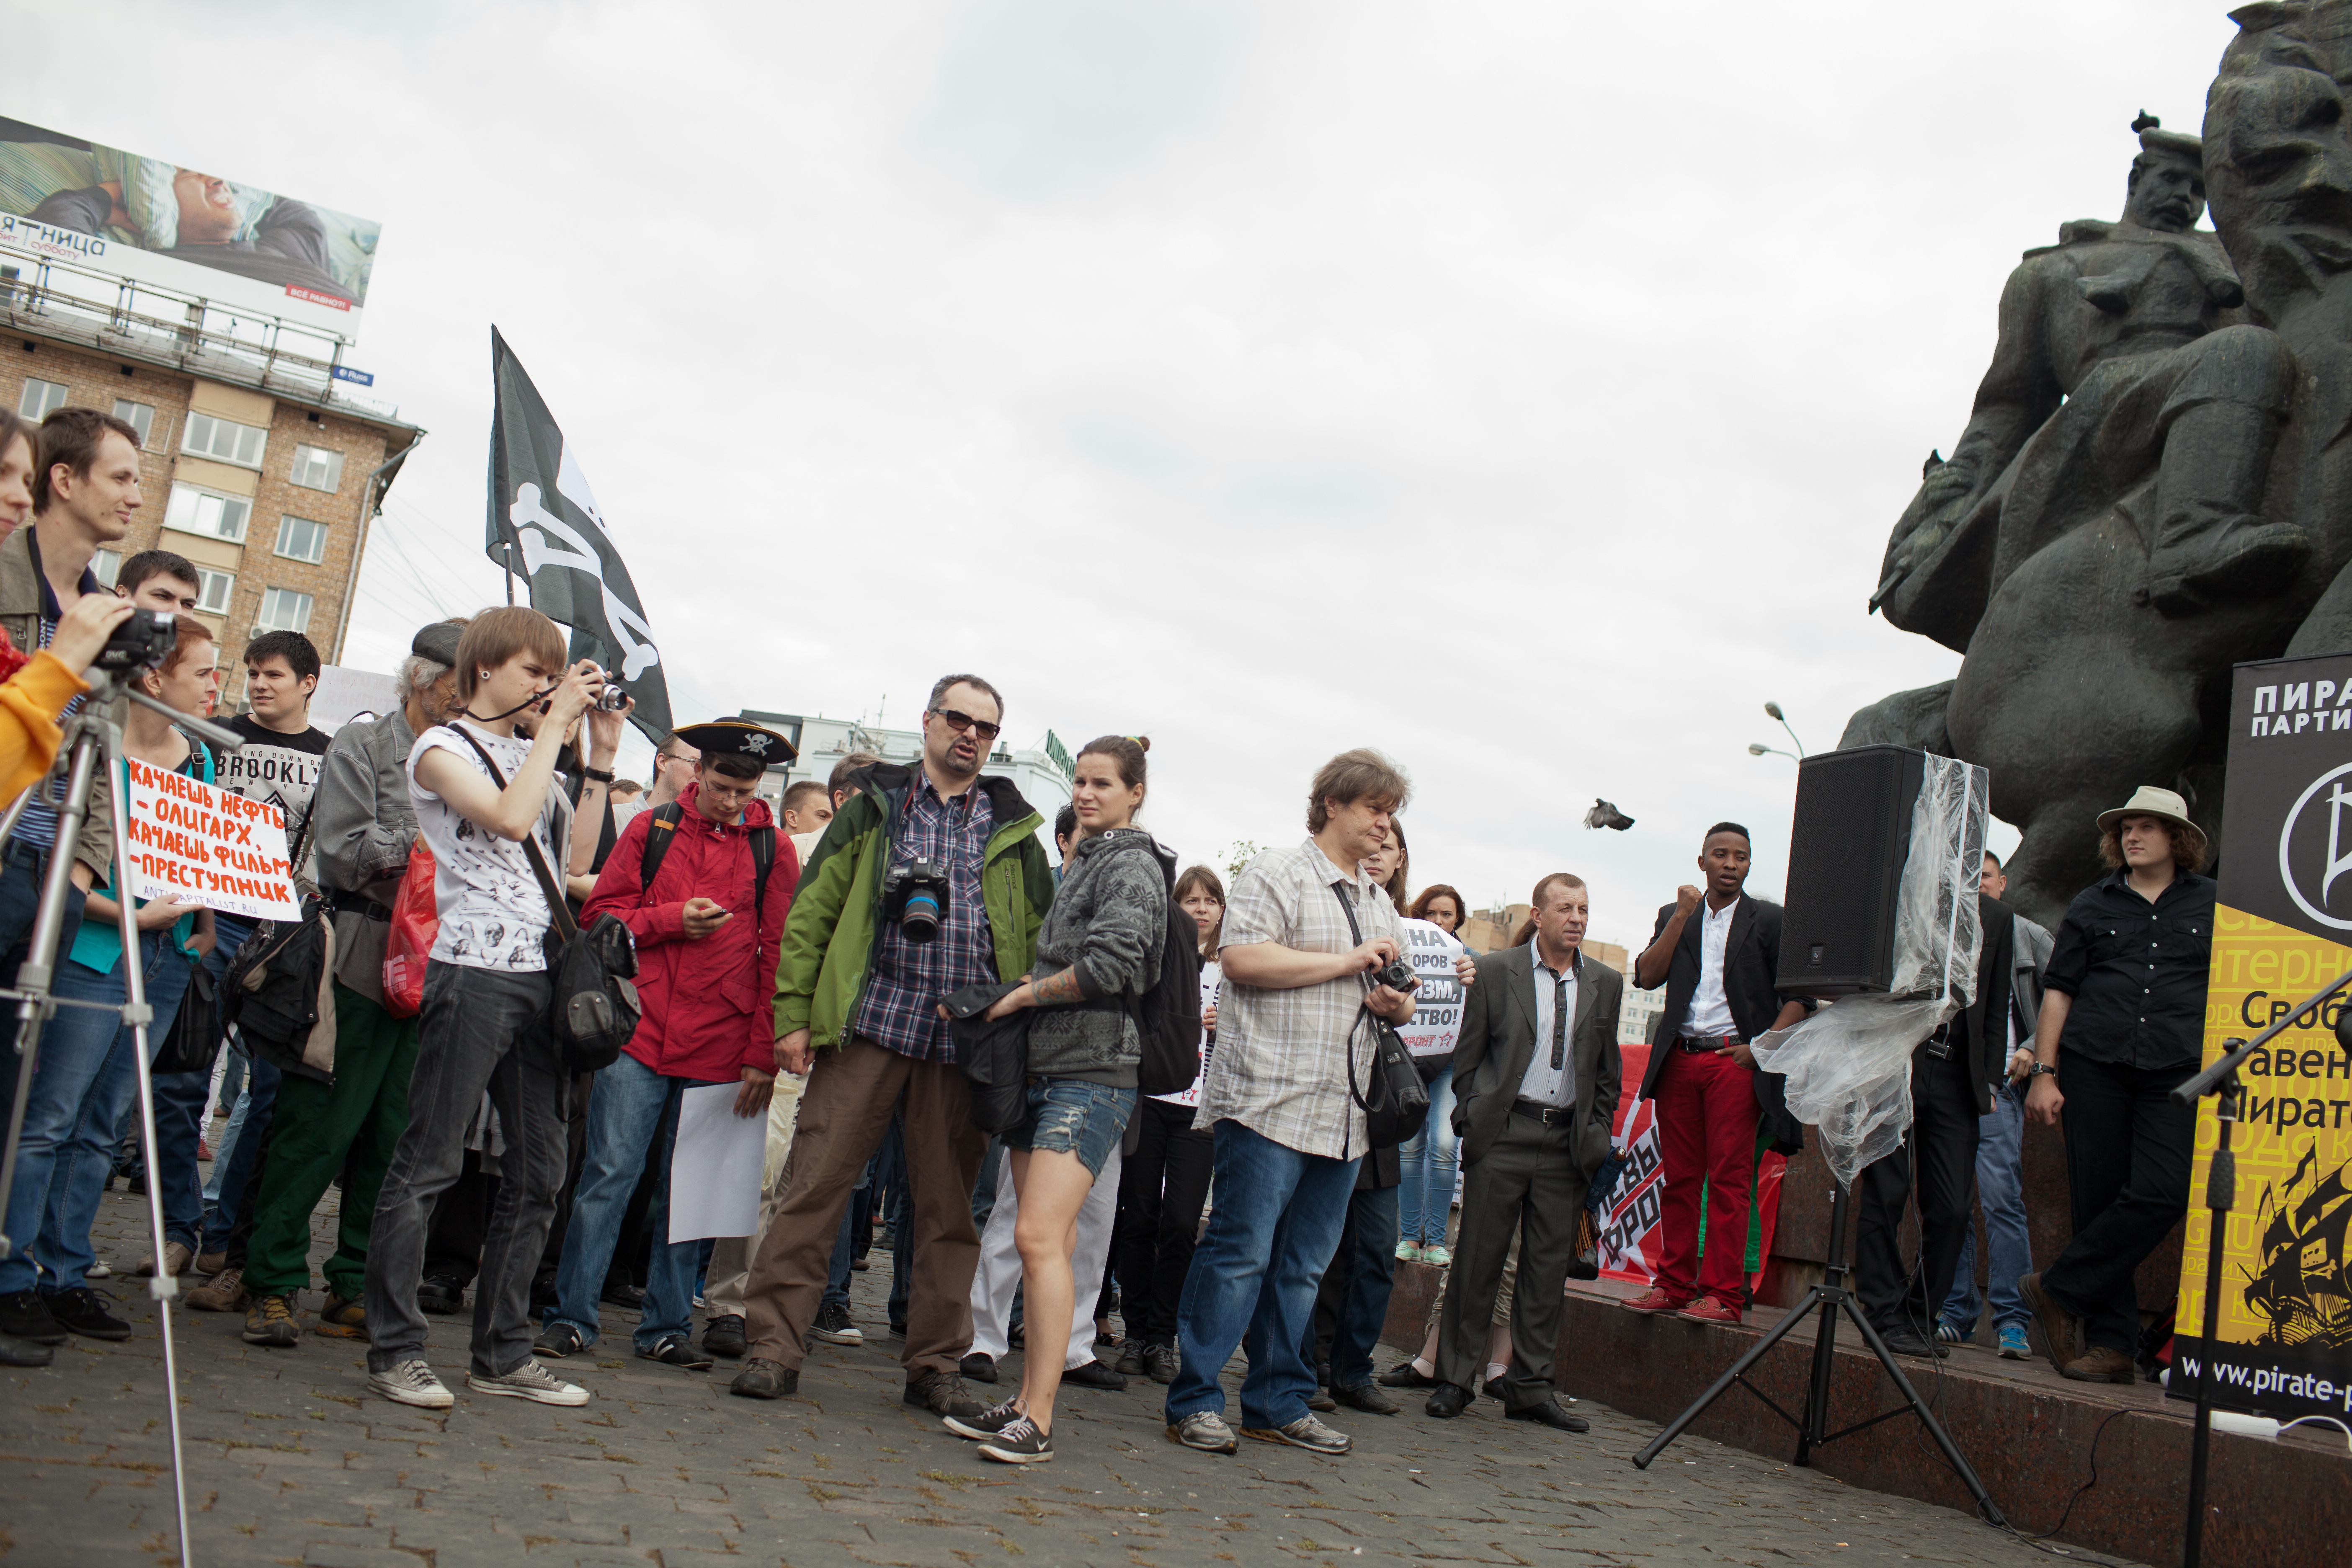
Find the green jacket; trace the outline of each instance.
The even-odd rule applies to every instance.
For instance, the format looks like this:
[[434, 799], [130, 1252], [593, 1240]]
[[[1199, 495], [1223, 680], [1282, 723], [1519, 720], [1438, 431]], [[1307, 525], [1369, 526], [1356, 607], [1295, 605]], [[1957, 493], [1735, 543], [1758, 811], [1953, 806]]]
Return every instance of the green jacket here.
[[[803, 870], [782, 935], [773, 1011], [778, 1038], [799, 1028], [810, 1028], [813, 1048], [844, 1046], [861, 1006], [881, 929], [883, 873], [891, 862], [896, 830], [915, 772], [902, 764], [877, 763], [852, 776], [861, 790], [835, 815]], [[1045, 820], [1005, 777], [979, 780], [990, 796], [994, 825], [983, 855], [982, 890], [1001, 981], [1014, 983], [1034, 965], [1037, 934], [1055, 889], [1037, 832]]]

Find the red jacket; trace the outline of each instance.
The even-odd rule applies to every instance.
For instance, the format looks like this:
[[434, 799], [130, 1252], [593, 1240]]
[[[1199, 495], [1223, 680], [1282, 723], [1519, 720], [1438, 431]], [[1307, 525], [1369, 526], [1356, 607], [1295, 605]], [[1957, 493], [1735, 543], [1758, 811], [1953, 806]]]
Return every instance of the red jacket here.
[[[626, 1052], [658, 1074], [704, 1081], [736, 1080], [745, 1066], [774, 1070], [773, 989], [782, 932], [800, 872], [797, 850], [779, 830], [762, 910], [752, 911], [755, 879], [750, 831], [773, 824], [768, 805], [756, 797], [747, 805], [740, 826], [713, 824], [693, 809], [698, 785], [689, 784], [679, 797], [685, 810], [650, 889], [640, 886], [641, 863], [655, 812], [642, 810], [631, 819], [610, 855], [581, 914], [583, 926], [604, 912], [614, 914], [634, 931], [641, 960], [635, 982], [645, 1011]], [[689, 940], [683, 931], [683, 906], [693, 897], [709, 898], [733, 914], [711, 935]]]

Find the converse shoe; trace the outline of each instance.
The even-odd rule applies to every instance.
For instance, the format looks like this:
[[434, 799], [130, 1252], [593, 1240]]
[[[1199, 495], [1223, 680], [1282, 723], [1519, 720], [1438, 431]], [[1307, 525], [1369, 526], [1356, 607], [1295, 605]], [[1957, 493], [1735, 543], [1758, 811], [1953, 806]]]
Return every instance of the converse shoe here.
[[831, 1343], [854, 1346], [863, 1344], [863, 1333], [850, 1318], [846, 1307], [840, 1303], [823, 1305], [810, 1329], [811, 1337]]
[[1331, 1457], [1346, 1455], [1352, 1446], [1349, 1436], [1328, 1426], [1310, 1414], [1279, 1428], [1243, 1428], [1243, 1434], [1256, 1440], [1301, 1447], [1309, 1451]]
[[1184, 1416], [1166, 1428], [1169, 1440], [1198, 1451], [1230, 1455], [1237, 1451], [1237, 1442], [1233, 1430], [1219, 1413], [1212, 1411], [1199, 1411]]
[[1024, 1415], [1010, 1424], [999, 1434], [981, 1443], [978, 1451], [983, 1457], [1001, 1462], [1018, 1465], [1034, 1464], [1050, 1461], [1054, 1457], [1050, 1436]]
[[396, 1363], [391, 1369], [369, 1373], [368, 1384], [370, 1390], [390, 1400], [420, 1408], [446, 1409], [454, 1405], [454, 1397], [422, 1358]]
[[1008, 1400], [992, 1406], [977, 1415], [967, 1418], [951, 1415], [943, 1417], [944, 1427], [960, 1436], [975, 1440], [984, 1440], [996, 1436], [1024, 1416], [1016, 1401]]
[[507, 1373], [488, 1377], [470, 1371], [466, 1381], [468, 1389], [480, 1394], [517, 1397], [551, 1405], [576, 1406], [586, 1404], [590, 1396], [584, 1388], [561, 1381], [533, 1359], [529, 1359]]

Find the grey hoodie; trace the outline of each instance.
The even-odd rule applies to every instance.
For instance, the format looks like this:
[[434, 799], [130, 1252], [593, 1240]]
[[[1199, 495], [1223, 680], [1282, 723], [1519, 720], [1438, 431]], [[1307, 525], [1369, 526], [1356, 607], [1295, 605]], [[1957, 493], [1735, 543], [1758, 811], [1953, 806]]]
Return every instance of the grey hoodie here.
[[1066, 969], [1076, 969], [1083, 1003], [1035, 1009], [1029, 1032], [1029, 1070], [1034, 1075], [1074, 1078], [1123, 1088], [1136, 1085], [1141, 1042], [1123, 1004], [1158, 983], [1167, 928], [1167, 892], [1174, 863], [1145, 831], [1128, 827], [1081, 841], [1075, 850], [1038, 934], [1034, 977], [1040, 982]]

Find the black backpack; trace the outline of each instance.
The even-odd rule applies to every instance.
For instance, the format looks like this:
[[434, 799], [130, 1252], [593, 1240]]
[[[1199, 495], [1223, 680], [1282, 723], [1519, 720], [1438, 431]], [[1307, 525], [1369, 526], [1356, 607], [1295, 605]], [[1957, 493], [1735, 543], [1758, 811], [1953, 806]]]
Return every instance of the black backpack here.
[[316, 895], [302, 900], [302, 917], [297, 921], [259, 923], [228, 961], [226, 984], [216, 994], [221, 1032], [234, 1036], [247, 1049], [286, 1071], [324, 1082], [332, 1082], [332, 1069], [315, 1058], [332, 1062], [331, 1039], [320, 1052], [311, 1053], [312, 1037], [323, 1016], [331, 1017], [331, 1002], [322, 1005], [330, 967], [333, 937], [323, 902]]
[[[640, 889], [649, 889], [683, 819], [684, 806], [678, 802], [673, 801], [654, 809], [640, 862]], [[764, 907], [764, 893], [775, 857], [777, 832], [772, 823], [751, 831], [751, 847], [755, 866], [754, 931]]]
[[1142, 1054], [1138, 1071], [1138, 1090], [1146, 1096], [1180, 1093], [1191, 1088], [1201, 1071], [1200, 941], [1197, 924], [1172, 899], [1173, 864], [1162, 859], [1162, 871], [1170, 890], [1159, 980], [1149, 990], [1128, 998], [1127, 1010], [1137, 1025]]

